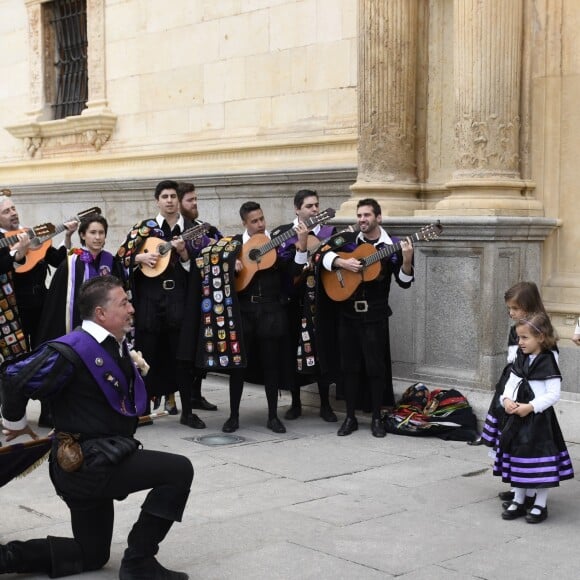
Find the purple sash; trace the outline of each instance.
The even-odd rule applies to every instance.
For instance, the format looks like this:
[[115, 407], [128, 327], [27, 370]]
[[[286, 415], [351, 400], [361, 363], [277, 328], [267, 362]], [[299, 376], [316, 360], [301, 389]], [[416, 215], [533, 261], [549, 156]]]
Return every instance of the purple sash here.
[[[132, 364], [133, 370], [134, 405], [129, 395], [130, 387], [124, 374], [119, 366], [107, 351], [88, 333], [80, 330], [76, 330], [53, 341], [66, 345], [73, 349], [80, 358], [105, 396], [110, 406], [119, 414], [136, 417], [143, 415], [147, 405], [147, 394], [144, 382], [134, 364]], [[125, 352], [128, 357], [127, 345], [124, 345]]]

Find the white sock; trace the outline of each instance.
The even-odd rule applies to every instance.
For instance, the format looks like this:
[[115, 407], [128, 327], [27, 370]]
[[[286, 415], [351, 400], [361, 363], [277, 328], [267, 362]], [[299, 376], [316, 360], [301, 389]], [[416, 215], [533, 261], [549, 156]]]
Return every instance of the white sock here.
[[525, 497], [525, 492], [526, 492], [525, 488], [513, 488], [514, 495], [514, 499], [513, 501], [508, 508], [508, 511], [514, 511], [518, 508], [517, 507], [513, 502], [514, 502], [521, 505], [524, 503]]
[[[534, 504], [535, 506], [539, 506], [543, 508], [546, 507], [548, 493], [548, 489], [536, 489], [536, 498]], [[539, 515], [541, 514], [540, 510], [534, 508], [530, 510], [530, 514], [535, 515]]]

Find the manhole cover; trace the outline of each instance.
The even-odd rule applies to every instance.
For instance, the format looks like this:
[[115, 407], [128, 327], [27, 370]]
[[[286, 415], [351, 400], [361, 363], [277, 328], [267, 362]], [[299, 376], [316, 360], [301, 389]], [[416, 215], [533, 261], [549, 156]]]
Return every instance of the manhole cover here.
[[230, 445], [240, 443], [246, 441], [243, 437], [235, 435], [227, 434], [212, 434], [199, 437], [191, 439], [198, 443], [209, 446], [215, 446]]

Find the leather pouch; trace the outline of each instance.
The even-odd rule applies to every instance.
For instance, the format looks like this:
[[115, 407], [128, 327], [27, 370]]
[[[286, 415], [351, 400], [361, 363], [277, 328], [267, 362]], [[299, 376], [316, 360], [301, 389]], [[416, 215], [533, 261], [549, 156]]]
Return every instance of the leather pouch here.
[[66, 472], [73, 472], [78, 470], [83, 464], [84, 458], [82, 448], [78, 441], [79, 434], [74, 435], [69, 433], [59, 432], [56, 436], [58, 440], [57, 455], [57, 462], [61, 469]]

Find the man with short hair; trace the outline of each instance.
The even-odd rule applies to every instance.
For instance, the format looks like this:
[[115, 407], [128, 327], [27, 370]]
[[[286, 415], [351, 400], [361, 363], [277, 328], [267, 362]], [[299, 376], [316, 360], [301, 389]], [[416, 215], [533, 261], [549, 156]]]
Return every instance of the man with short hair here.
[[[268, 408], [267, 428], [276, 433], [283, 433], [287, 430], [277, 416], [277, 403], [278, 391], [283, 379], [282, 375], [283, 340], [288, 331], [287, 306], [288, 299], [287, 292], [288, 285], [296, 271], [300, 272], [302, 266], [289, 261], [274, 249], [275, 255], [274, 265], [268, 268], [259, 268], [254, 272], [245, 288], [237, 293], [242, 322], [243, 343], [246, 349], [246, 355], [251, 364], [253, 357], [259, 357], [261, 362]], [[239, 212], [245, 232], [232, 238], [245, 244], [250, 244], [253, 237], [259, 241], [267, 243], [270, 238], [261, 206], [253, 201], [246, 201], [240, 208]], [[235, 368], [230, 371], [229, 387], [230, 399], [230, 416], [222, 427], [222, 431], [228, 433], [235, 432], [239, 427], [239, 410], [244, 384], [244, 369]], [[234, 266], [238, 277], [244, 268], [249, 269], [250, 265], [239, 258]], [[306, 231], [304, 224], [298, 224], [296, 228], [298, 232]]]
[[[49, 266], [56, 267], [67, 257], [67, 250], [71, 248], [71, 236], [78, 226], [78, 221], [73, 221], [65, 223], [66, 228], [64, 242], [58, 249], [50, 245], [45, 254], [31, 269], [25, 272], [19, 273], [19, 269], [25, 264], [31, 245], [31, 237], [25, 232], [18, 234], [18, 243], [11, 248], [0, 248], [0, 273], [12, 280], [7, 287], [15, 298], [19, 319], [28, 349], [35, 348], [38, 344], [39, 324], [48, 292], [46, 281], [49, 271]], [[7, 233], [25, 229], [20, 225], [20, 218], [9, 189], [3, 189], [0, 198], [0, 239], [5, 237]], [[52, 420], [46, 406], [42, 404], [38, 424], [42, 427], [52, 427]], [[15, 350], [18, 345], [18, 341], [10, 344], [10, 338], [8, 348], [16, 354]]]
[[[195, 348], [190, 346], [197, 341], [196, 329], [198, 324], [193, 324], [190, 331], [184, 324], [182, 340], [182, 344], [185, 348], [180, 350], [178, 357], [187, 363], [192, 362], [188, 373], [190, 377], [189, 383], [191, 391], [191, 408], [209, 411], [217, 411], [217, 406], [209, 402], [201, 393], [202, 380], [206, 375], [205, 371], [195, 370], [193, 363]], [[200, 225], [204, 222], [199, 218], [197, 193], [194, 184], [190, 182], [179, 182], [177, 192], [181, 214], [187, 219], [191, 220], [195, 224]], [[197, 297], [192, 295], [187, 307], [199, 311], [199, 293], [200, 287], [199, 272], [198, 268], [191, 268], [190, 293], [197, 293]], [[224, 237], [214, 226], [210, 226], [207, 235], [207, 242], [212, 243]], [[183, 400], [187, 396], [185, 392], [182, 396], [182, 408], [188, 403]], [[201, 249], [201, 243], [196, 246]], [[184, 384], [183, 389], [188, 389]]]
[[11, 542], [0, 547], [0, 573], [22, 572], [47, 574], [56, 577], [103, 568], [109, 559], [114, 517], [114, 500], [120, 500], [135, 492], [150, 489], [142, 505], [140, 514], [129, 535], [119, 574], [120, 580], [187, 580], [187, 574], [166, 570], [155, 558], [159, 545], [175, 521], [181, 521], [193, 478], [193, 469], [189, 460], [181, 455], [139, 449], [140, 443], [133, 438], [139, 418], [147, 407], [147, 395], [143, 381], [131, 360], [125, 338], [131, 327], [134, 310], [119, 280], [112, 276], [100, 276], [86, 281], [81, 288], [78, 305], [83, 322], [82, 327], [54, 341], [46, 343], [32, 354], [4, 364], [2, 369], [3, 427], [8, 441], [24, 434], [37, 438], [26, 422], [27, 399], [49, 400], [52, 409], [56, 435], [53, 441], [49, 469], [53, 485], [70, 510], [73, 538], [48, 537], [44, 539]]
[[[177, 193], [178, 183], [172, 180], [163, 180], [157, 184], [154, 195], [159, 211], [156, 217], [144, 220], [133, 227], [117, 253], [128, 271], [132, 302], [135, 308], [135, 348], [141, 352], [152, 368], [145, 379], [149, 397], [156, 402], [162, 395], [167, 397], [182, 388], [186, 380], [183, 366], [177, 359], [184, 316], [195, 316], [186, 312], [184, 307], [187, 296], [191, 264], [190, 259], [195, 257], [198, 251], [191, 241], [185, 241], [180, 237], [182, 233], [193, 226], [192, 222], [181, 215]], [[204, 421], [186, 409], [181, 415], [180, 424], [199, 429], [205, 428]], [[169, 253], [161, 255], [157, 249], [162, 242], [167, 242], [172, 246]], [[176, 406], [166, 399], [166, 409], [172, 414], [177, 414]], [[159, 263], [167, 260], [167, 266], [159, 272]], [[186, 399], [190, 394], [184, 392], [182, 398]]]
[[[314, 269], [308, 259], [308, 251], [336, 232], [336, 228], [320, 223], [300, 236], [295, 235], [282, 244], [282, 250], [297, 260], [304, 268], [296, 280], [290, 307], [291, 343], [290, 347], [294, 364], [290, 372], [297, 372], [298, 376], [291, 391], [292, 403], [284, 418], [291, 421], [302, 415], [302, 408], [299, 383], [305, 384], [303, 377], [309, 377], [310, 382], [317, 381], [320, 400], [320, 417], [326, 422], [336, 422], [337, 418], [330, 405], [329, 392], [333, 379], [328, 372], [323, 372], [320, 368], [317, 345], [319, 339], [316, 318], [315, 274]], [[296, 217], [292, 223], [274, 230], [273, 235], [296, 226], [320, 215], [320, 205], [317, 191], [302, 189], [294, 195], [294, 209]]]
[[[344, 381], [347, 415], [337, 434], [346, 437], [359, 428], [355, 413], [357, 391], [364, 386], [359, 384], [361, 375], [365, 370], [367, 383], [371, 393], [372, 409], [371, 431], [374, 437], [386, 437], [386, 430], [381, 420], [381, 406], [384, 393], [388, 396], [389, 404], [394, 405], [390, 356], [389, 319], [392, 313], [388, 301], [392, 277], [403, 290], [409, 288], [414, 280], [413, 249], [411, 238], [401, 241], [401, 250], [385, 257], [380, 262], [381, 266], [379, 276], [366, 282], [363, 277], [353, 294], [346, 300], [338, 302], [339, 318], [339, 330], [338, 337], [341, 366]], [[361, 233], [341, 236], [346, 243], [340, 247], [342, 252], [354, 252], [360, 244], [370, 244], [378, 251], [397, 242], [397, 238], [391, 238], [381, 226], [381, 207], [375, 199], [367, 198], [359, 201], [357, 205], [357, 220]], [[328, 271], [346, 271], [359, 274], [365, 269], [360, 260], [353, 256], [340, 257], [333, 248], [325, 252], [322, 257], [323, 267]]]

